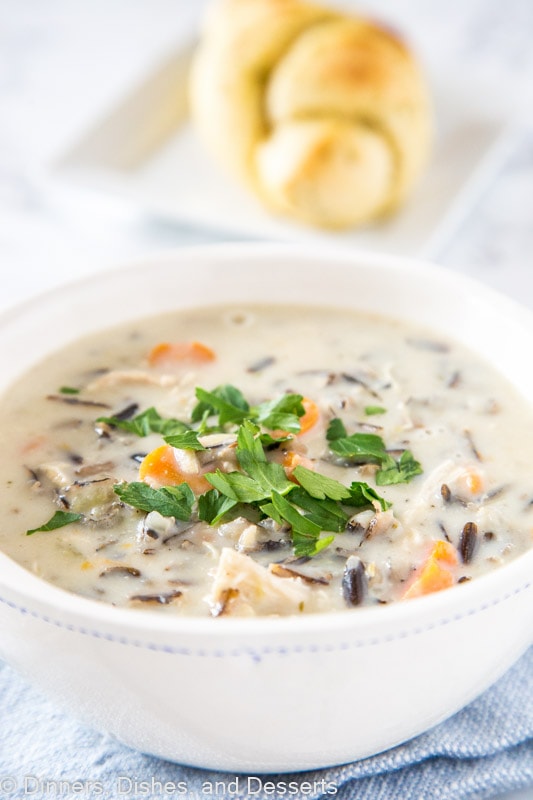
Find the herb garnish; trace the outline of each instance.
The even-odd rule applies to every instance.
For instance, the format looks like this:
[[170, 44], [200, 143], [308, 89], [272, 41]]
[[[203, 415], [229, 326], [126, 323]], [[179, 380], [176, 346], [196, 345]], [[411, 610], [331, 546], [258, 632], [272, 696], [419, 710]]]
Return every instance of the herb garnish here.
[[348, 436], [348, 434], [344, 425], [344, 424], [340, 418], [333, 418], [329, 423], [328, 428], [326, 433], [326, 437], [328, 441], [334, 441]]
[[[290, 481], [283, 466], [267, 458], [267, 449], [291, 438], [300, 431], [300, 418], [305, 412], [302, 395], [290, 393], [255, 406], [250, 404], [239, 389], [229, 384], [208, 391], [199, 387], [196, 391], [197, 403], [191, 415], [191, 424], [172, 418], [163, 418], [153, 406], [132, 418], [124, 419], [121, 414], [97, 420], [141, 437], [154, 433], [160, 434], [168, 445], [179, 449], [199, 451], [207, 450], [198, 437], [210, 431], [237, 433], [236, 456], [238, 468], [231, 472], [217, 471], [203, 473], [212, 488], [197, 497], [187, 483], [155, 489], [142, 481], [116, 484], [114, 491], [125, 504], [145, 512], [157, 512], [163, 516], [186, 521], [199, 519], [213, 526], [238, 514], [256, 523], [267, 517], [290, 529], [296, 556], [314, 556], [332, 542], [335, 534], [343, 532], [353, 512], [380, 506], [384, 512], [391, 505], [365, 482], [354, 481], [350, 486], [300, 465], [295, 466]], [[332, 453], [354, 464], [377, 464], [376, 483], [382, 485], [407, 482], [423, 470], [408, 449], [396, 460], [387, 451], [383, 439], [375, 434], [357, 433], [349, 435], [342, 420], [335, 418], [329, 424], [326, 436]], [[58, 511], [48, 523], [27, 533], [61, 527], [81, 518], [80, 514]], [[367, 407], [367, 413], [385, 413], [381, 407]]]
[[199, 387], [194, 391], [199, 402], [192, 411], [191, 418], [193, 422], [199, 422], [210, 416], [218, 415], [220, 428], [229, 423], [239, 424], [250, 416], [250, 406], [238, 388], [229, 385], [222, 385], [209, 392]]
[[312, 497], [319, 500], [329, 499], [339, 501], [347, 499], [350, 495], [349, 489], [339, 482], [333, 479], [320, 474], [301, 466], [296, 466], [293, 473], [298, 482], [308, 493]]
[[367, 463], [376, 464], [380, 467], [376, 473], [376, 484], [381, 485], [387, 485], [408, 482], [414, 477], [423, 472], [421, 465], [414, 457], [410, 450], [405, 450], [397, 462], [387, 451], [383, 439], [376, 434], [356, 433], [348, 435], [344, 425], [341, 420], [336, 418], [330, 421], [327, 433], [327, 438], [330, 443], [330, 450], [335, 454], [353, 463]]
[[173, 517], [187, 522], [191, 517], [195, 497], [190, 487], [185, 483], [175, 486], [168, 486], [155, 489], [143, 482], [134, 482], [115, 485], [114, 491], [123, 502], [135, 508], [148, 512], [156, 511], [165, 517]]
[[58, 390], [60, 394], [71, 395], [75, 395], [79, 394], [81, 390], [78, 388], [73, 387], [69, 386], [61, 386]]
[[81, 519], [83, 515], [78, 513], [62, 511], [63, 510], [57, 510], [49, 521], [38, 527], [27, 531], [25, 535], [31, 535], [37, 532], [46, 532], [55, 530], [70, 524]]
[[[218, 524], [230, 513], [237, 513], [256, 522], [268, 516], [281, 524], [291, 526], [294, 551], [297, 556], [313, 556], [330, 544], [334, 537], [320, 535], [326, 531], [336, 533], [344, 531], [350, 516], [344, 507], [360, 509], [371, 508], [378, 502], [384, 511], [390, 505], [365, 483], [353, 482], [350, 488], [333, 479], [301, 466], [296, 467], [293, 474], [298, 483], [289, 480], [282, 465], [267, 459], [260, 427], [247, 419], [238, 428], [236, 455], [240, 470], [207, 472], [204, 476], [214, 488], [198, 496], [197, 517], [212, 525]], [[155, 490], [141, 482], [117, 485], [114, 490], [123, 501], [136, 508], [147, 511], [157, 511], [164, 516], [173, 516], [186, 521], [192, 517], [195, 498], [187, 483]], [[188, 440], [194, 448], [198, 440], [194, 441], [195, 431], [189, 431], [176, 438], [184, 445]], [[175, 437], [165, 437], [167, 442]]]
[[95, 421], [105, 423], [113, 427], [121, 429], [141, 437], [147, 436], [152, 433], [158, 433], [164, 436], [168, 436], [183, 433], [191, 429], [189, 425], [179, 420], [171, 418], [162, 418], [154, 407], [151, 407], [131, 419], [123, 419], [119, 416], [104, 417], [100, 417]]
[[188, 449], [196, 451], [205, 451], [206, 447], [198, 440], [198, 432], [191, 430], [186, 430], [185, 432], [166, 435], [163, 438], [166, 443], [178, 449]]
[[199, 496], [198, 501], [198, 515], [199, 519], [212, 525], [216, 525], [232, 510], [238, 506], [238, 502], [231, 498], [222, 494], [216, 489], [212, 489]]
[[192, 422], [205, 423], [209, 417], [218, 415], [218, 426], [222, 428], [229, 423], [240, 424], [247, 420], [256, 422], [271, 431], [277, 430], [290, 433], [298, 433], [300, 429], [299, 417], [303, 416], [305, 410], [302, 404], [303, 397], [298, 394], [288, 393], [275, 400], [265, 402], [256, 406], [250, 406], [239, 389], [231, 385], [222, 385], [209, 392], [201, 388], [196, 388], [196, 396], [199, 402], [192, 411]]
[[[277, 444], [290, 438], [290, 434], [298, 433], [300, 429], [299, 419], [305, 412], [301, 395], [288, 393], [272, 401], [268, 401], [256, 406], [251, 406], [238, 388], [231, 385], [221, 385], [210, 392], [198, 387], [196, 391], [197, 403], [192, 412], [191, 423], [198, 423], [198, 434], [224, 430], [227, 425], [239, 425], [248, 420], [257, 422], [267, 429], [279, 433], [275, 437], [263, 432], [260, 437], [265, 445]], [[177, 419], [161, 417], [155, 408], [151, 407], [131, 419], [124, 419], [119, 415], [107, 417], [101, 416], [96, 420], [142, 437], [147, 436], [152, 433], [158, 433], [165, 437], [184, 433], [191, 430], [191, 425]], [[208, 419], [218, 416], [218, 424], [208, 425]], [[173, 446], [181, 447], [169, 441]]]
[[385, 414], [387, 409], [381, 406], [375, 405], [367, 405], [364, 410], [365, 415], [369, 416]]
[[383, 512], [393, 505], [380, 496], [374, 489], [364, 482], [353, 482], [350, 487], [350, 501], [345, 503], [360, 510], [373, 507], [377, 501], [381, 506]]
[[381, 465], [386, 464], [394, 460], [386, 451], [385, 444], [382, 438], [376, 434], [360, 433], [354, 433], [354, 434], [335, 439], [330, 442], [330, 450], [337, 455], [349, 460], [354, 463], [373, 463]]
[[383, 468], [376, 473], [376, 483], [379, 485], [387, 485], [408, 482], [414, 477], [423, 472], [421, 464], [416, 460], [410, 450], [405, 450], [398, 461], [389, 466]]
[[287, 521], [291, 526], [295, 556], [313, 556], [329, 545], [335, 537], [331, 536], [320, 539], [321, 527], [308, 517], [300, 513], [296, 507], [280, 494], [272, 492], [272, 504], [267, 504], [271, 516], [279, 522]]

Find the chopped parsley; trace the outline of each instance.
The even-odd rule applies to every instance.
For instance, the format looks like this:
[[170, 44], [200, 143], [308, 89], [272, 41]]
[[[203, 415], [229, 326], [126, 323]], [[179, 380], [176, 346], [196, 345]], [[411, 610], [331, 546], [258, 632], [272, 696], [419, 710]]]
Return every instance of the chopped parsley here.
[[392, 504], [379, 495], [374, 489], [364, 482], [352, 482], [350, 489], [350, 500], [344, 501], [346, 505], [357, 508], [361, 510], [374, 507], [375, 502], [380, 504], [382, 511], [384, 511], [391, 507]]
[[399, 459], [395, 460], [386, 449], [383, 439], [376, 434], [356, 433], [348, 435], [342, 421], [334, 418], [329, 425], [327, 433], [330, 449], [334, 454], [354, 464], [366, 463], [377, 464], [379, 468], [376, 473], [376, 485], [387, 485], [408, 482], [423, 472], [422, 466], [414, 457], [410, 450], [404, 450]]
[[218, 470], [213, 473], [207, 473], [205, 476], [209, 482], [215, 488], [223, 495], [234, 501], [249, 504], [253, 504], [265, 500], [270, 497], [271, 490], [265, 488], [259, 483], [249, 476], [238, 471], [227, 473]]
[[382, 465], [386, 465], [394, 459], [387, 453], [383, 439], [379, 436], [375, 434], [365, 433], [354, 433], [354, 434], [334, 439], [330, 442], [330, 450], [335, 454], [353, 463], [372, 463]]
[[[118, 483], [113, 490], [123, 503], [144, 512], [153, 512], [184, 521], [200, 520], [214, 526], [238, 515], [256, 523], [267, 517], [290, 529], [295, 555], [312, 557], [332, 543], [335, 534], [344, 532], [352, 513], [379, 507], [384, 512], [391, 504], [366, 482], [355, 481], [348, 485], [301, 465], [294, 467], [290, 481], [284, 466], [266, 456], [268, 450], [291, 438], [300, 431], [300, 418], [305, 412], [302, 395], [287, 393], [276, 399], [252, 406], [237, 387], [227, 384], [208, 391], [199, 387], [195, 391], [197, 402], [192, 412], [190, 423], [172, 418], [163, 418], [153, 406], [127, 420], [121, 414], [97, 420], [141, 437], [154, 433], [160, 434], [166, 443], [174, 448], [201, 452], [207, 450], [198, 437], [208, 432], [231, 432], [237, 435], [235, 454], [237, 468], [229, 472], [218, 469], [203, 474], [211, 488], [197, 497], [187, 482], [155, 489], [142, 481]], [[330, 420], [326, 435], [332, 455], [352, 464], [376, 464], [376, 485], [385, 485], [407, 482], [423, 471], [409, 450], [405, 450], [397, 461], [387, 450], [382, 437], [372, 433], [349, 433], [341, 419]], [[80, 519], [81, 515], [58, 510], [48, 523], [27, 533], [56, 529]], [[387, 411], [378, 406], [369, 406], [364, 411], [369, 415]]]
[[375, 405], [367, 405], [364, 410], [365, 415], [369, 416], [386, 414], [387, 409], [381, 406]]
[[221, 428], [228, 423], [239, 424], [250, 416], [250, 406], [239, 389], [230, 385], [222, 385], [210, 392], [198, 387], [195, 393], [199, 401], [193, 410], [191, 416], [192, 422], [199, 422], [209, 417], [219, 415], [218, 423]]
[[349, 489], [339, 482], [333, 479], [301, 466], [296, 466], [293, 473], [298, 482], [308, 493], [312, 497], [319, 500], [323, 500], [327, 498], [337, 501], [345, 500], [349, 497], [350, 493]]
[[405, 450], [398, 461], [389, 466], [383, 468], [376, 473], [376, 481], [377, 485], [388, 485], [406, 482], [410, 482], [415, 476], [421, 474], [423, 471], [421, 464], [416, 460], [410, 450]]
[[340, 418], [333, 418], [329, 423], [328, 428], [326, 433], [326, 437], [328, 441], [334, 441], [342, 438], [346, 438], [348, 434], [344, 425], [344, 424]]
[[227, 514], [238, 506], [238, 501], [220, 493], [218, 490], [213, 488], [198, 497], [198, 513], [199, 519], [213, 525], [218, 525]]
[[27, 531], [25, 535], [31, 535], [37, 532], [46, 532], [55, 530], [82, 519], [82, 514], [57, 510], [49, 521], [38, 527]]
[[177, 419], [161, 417], [155, 408], [151, 407], [131, 419], [123, 419], [119, 416], [104, 417], [100, 417], [95, 421], [105, 423], [113, 427], [121, 429], [134, 434], [140, 437], [145, 437], [152, 433], [158, 433], [164, 436], [168, 436], [180, 434], [190, 430], [189, 425]]
[[238, 388], [231, 385], [222, 385], [209, 392], [201, 388], [196, 388], [196, 396], [199, 401], [192, 413], [192, 422], [199, 422], [205, 424], [210, 417], [218, 416], [218, 428], [222, 429], [227, 424], [241, 424], [247, 420], [256, 422], [271, 431], [280, 431], [290, 433], [298, 433], [300, 429], [299, 419], [305, 412], [302, 402], [303, 397], [297, 394], [287, 393], [274, 400], [265, 402], [256, 406], [251, 406]]
[[69, 386], [61, 386], [58, 390], [60, 394], [69, 395], [75, 395], [79, 394], [81, 390], [78, 388], [73, 387]]
[[[361, 510], [380, 504], [383, 510], [389, 507], [388, 502], [366, 483], [353, 482], [350, 488], [331, 478], [299, 465], [292, 472], [297, 482], [289, 480], [281, 464], [268, 460], [260, 426], [248, 418], [238, 425], [236, 455], [239, 469], [227, 473], [219, 469], [203, 474], [213, 488], [198, 496], [196, 513], [199, 520], [215, 525], [237, 513], [254, 522], [270, 517], [280, 524], [290, 526], [295, 555], [300, 556], [313, 556], [333, 542], [333, 536], [322, 536], [323, 532], [340, 533], [344, 531], [350, 517], [349, 508]], [[114, 490], [124, 502], [140, 510], [157, 511], [164, 516], [173, 516], [185, 521], [193, 517], [196, 498], [187, 484], [154, 489], [141, 482], [117, 485]], [[163, 437], [167, 443], [187, 449], [202, 449], [196, 431], [189, 430], [181, 434]], [[244, 406], [243, 398], [229, 390], [218, 404], [218, 410], [226, 414], [228, 397]], [[260, 413], [264, 419], [269, 419], [273, 408], [278, 410], [284, 407], [280, 402], [264, 405]], [[201, 403], [208, 402], [207, 395], [214, 394], [196, 390]], [[296, 407], [300, 400], [293, 397], [285, 407]], [[206, 409], [201, 407], [196, 416], [203, 419]]]
[[163, 438], [166, 443], [178, 449], [188, 449], [196, 451], [205, 451], [206, 447], [198, 440], [198, 432], [191, 430], [186, 430], [185, 432], [166, 435]]
[[165, 486], [156, 490], [143, 482], [134, 482], [115, 485], [114, 491], [123, 502], [137, 509], [148, 512], [155, 511], [165, 517], [173, 517], [187, 522], [191, 517], [195, 496], [190, 487], [185, 483], [175, 486]]

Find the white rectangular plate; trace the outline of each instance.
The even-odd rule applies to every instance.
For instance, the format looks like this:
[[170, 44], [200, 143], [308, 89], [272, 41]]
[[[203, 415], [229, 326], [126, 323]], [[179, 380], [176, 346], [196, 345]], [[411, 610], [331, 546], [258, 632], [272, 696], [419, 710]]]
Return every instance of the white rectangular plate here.
[[506, 110], [492, 100], [494, 94], [468, 80], [468, 76], [438, 75], [429, 80], [434, 103], [436, 136], [432, 157], [423, 179], [405, 207], [392, 219], [364, 229], [343, 233], [326, 233], [277, 219], [265, 211], [254, 197], [223, 174], [204, 151], [193, 130], [187, 111], [187, 76], [191, 53], [190, 45], [172, 54], [139, 86], [54, 164], [56, 174], [129, 198], [138, 209], [184, 224], [211, 229], [225, 236], [282, 240], [308, 240], [362, 249], [436, 257], [502, 162], [512, 137]]

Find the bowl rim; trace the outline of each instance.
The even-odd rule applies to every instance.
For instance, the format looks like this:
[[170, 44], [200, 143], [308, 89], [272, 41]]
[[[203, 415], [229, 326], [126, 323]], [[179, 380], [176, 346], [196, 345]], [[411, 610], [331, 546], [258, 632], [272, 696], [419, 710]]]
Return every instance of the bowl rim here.
[[[479, 613], [531, 588], [533, 583], [527, 576], [533, 574], [533, 547], [506, 564], [473, 580], [427, 596], [381, 606], [279, 617], [199, 617], [161, 614], [152, 610], [116, 607], [72, 593], [41, 579], [0, 551], [0, 603], [49, 623], [97, 636], [98, 631], [86, 629], [87, 624], [116, 628], [145, 635], [162, 635], [209, 638], [214, 643], [232, 636], [241, 639], [268, 639], [278, 635], [287, 636], [327, 633], [367, 634], [366, 644], [377, 644], [373, 631], [382, 631], [381, 639], [402, 638]], [[503, 294], [470, 277], [419, 258], [364, 251], [352, 253], [338, 246], [255, 242], [226, 242], [183, 247], [138, 257], [47, 290], [0, 313], [0, 337], [7, 326], [58, 295], [84, 291], [84, 287], [124, 272], [141, 271], [150, 266], [170, 264], [176, 261], [215, 259], [221, 262], [236, 258], [304, 258], [320, 261], [327, 258], [345, 266], [380, 267], [385, 269], [408, 270], [411, 279], [422, 273], [438, 282], [456, 287], [485, 305], [495, 305], [498, 311], [514, 317], [533, 332], [533, 312]], [[3, 596], [3, 588], [16, 597], [27, 599], [28, 605]], [[81, 625], [65, 624], [60, 617], [65, 615], [80, 620]], [[8, 581], [2, 573], [8, 565]]]

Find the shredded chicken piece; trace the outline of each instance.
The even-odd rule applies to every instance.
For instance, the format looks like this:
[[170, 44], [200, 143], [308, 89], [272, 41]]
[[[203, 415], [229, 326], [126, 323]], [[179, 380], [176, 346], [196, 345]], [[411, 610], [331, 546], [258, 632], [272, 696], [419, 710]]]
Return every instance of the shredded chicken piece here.
[[45, 488], [61, 489], [69, 485], [73, 481], [72, 474], [73, 469], [72, 465], [65, 462], [51, 462], [40, 465], [34, 469], [34, 473], [37, 477], [40, 485]]
[[239, 537], [237, 549], [242, 552], [251, 552], [260, 549], [259, 534], [260, 530], [257, 525], [249, 524], [244, 529]]
[[396, 522], [393, 512], [389, 510], [384, 512], [378, 511], [372, 518], [368, 524], [365, 533], [365, 538], [370, 538], [377, 535], [380, 535], [387, 532]]
[[97, 475], [101, 475], [112, 472], [116, 466], [113, 461], [107, 461], [81, 466], [75, 470], [75, 474], [80, 478], [91, 477]]
[[252, 523], [244, 517], [237, 517], [227, 523], [223, 523], [218, 530], [219, 535], [228, 538], [238, 543], [236, 547], [240, 550], [251, 550], [258, 549], [257, 543], [258, 529], [256, 525]]
[[206, 599], [210, 606], [213, 616], [228, 614], [239, 616], [268, 615], [287, 615], [303, 612], [312, 601], [312, 590], [299, 578], [279, 578], [249, 557], [230, 548], [223, 548], [210, 594]]
[[86, 391], [95, 392], [121, 385], [133, 384], [140, 385], [151, 385], [163, 387], [170, 387], [176, 385], [179, 381], [179, 376], [164, 374], [160, 375], [152, 374], [143, 370], [113, 370], [99, 377], [87, 385]]
[[479, 464], [469, 462], [461, 464], [457, 464], [451, 460], [446, 460], [430, 473], [422, 485], [416, 500], [411, 509], [412, 515], [416, 514], [418, 508], [422, 506], [426, 507], [437, 500], [447, 502], [458, 499], [465, 503], [476, 501], [483, 494], [486, 484], [486, 479], [484, 471]]

